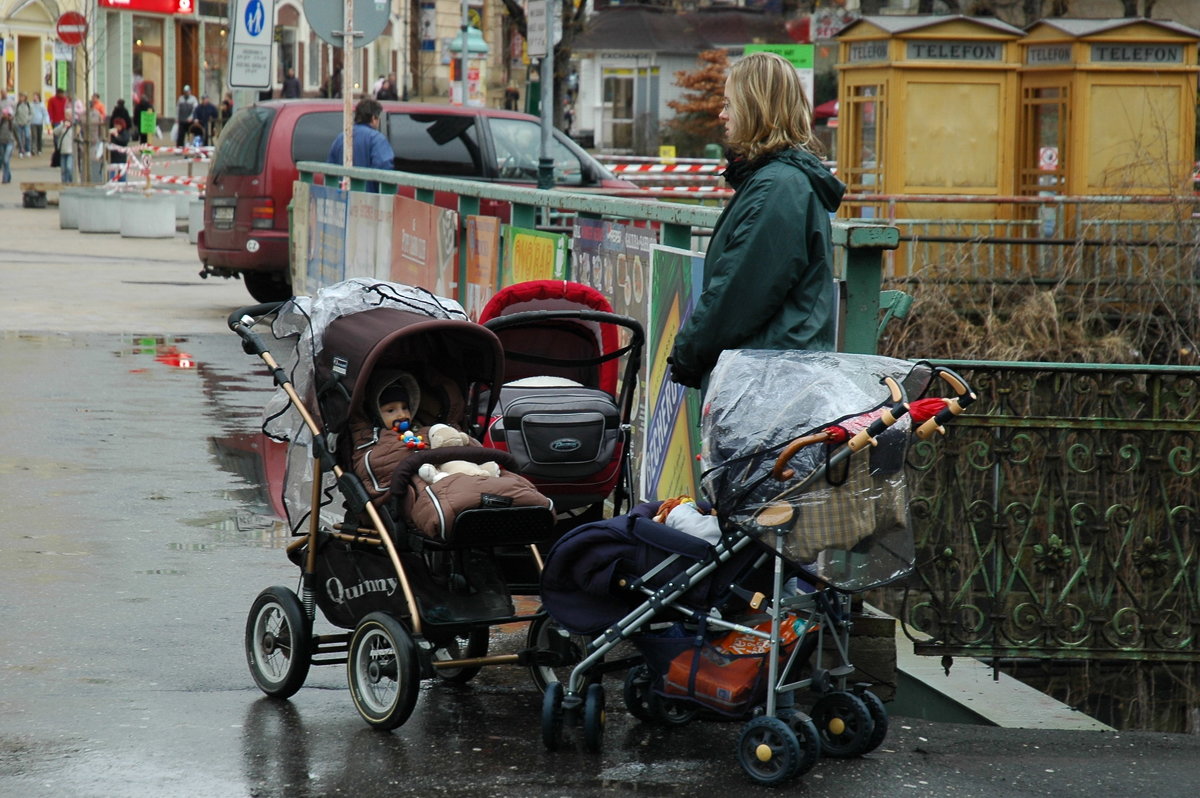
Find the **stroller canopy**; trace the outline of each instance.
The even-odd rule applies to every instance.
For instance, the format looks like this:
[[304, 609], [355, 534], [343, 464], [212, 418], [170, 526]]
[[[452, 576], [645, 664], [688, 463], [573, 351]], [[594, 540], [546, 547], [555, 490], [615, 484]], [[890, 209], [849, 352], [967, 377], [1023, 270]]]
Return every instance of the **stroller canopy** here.
[[[560, 376], [616, 395], [619, 362], [614, 358], [597, 364], [596, 359], [619, 348], [619, 329], [614, 325], [587, 320], [558, 318], [535, 321], [499, 330], [498, 335], [509, 358], [504, 375], [504, 383], [531, 376]], [[532, 311], [559, 310], [590, 310], [612, 313], [611, 304], [600, 292], [584, 284], [558, 280], [535, 280], [515, 284], [498, 291], [483, 308], [480, 318], [481, 325], [500, 317]], [[522, 361], [521, 354], [552, 358], [559, 363]]]
[[[340, 430], [355, 412], [362, 410], [371, 378], [381, 369], [403, 369], [415, 377], [423, 393], [429, 394], [441, 388], [448, 395], [441, 397], [442, 410], [437, 420], [461, 424], [463, 420], [458, 417], [466, 408], [466, 400], [472, 384], [497, 385], [502, 375], [504, 358], [499, 339], [485, 327], [466, 321], [432, 318], [415, 312], [389, 307], [378, 307], [336, 319], [326, 327], [323, 348], [316, 358], [315, 378], [323, 420], [329, 429]], [[334, 383], [340, 383], [347, 390], [327, 390]]]

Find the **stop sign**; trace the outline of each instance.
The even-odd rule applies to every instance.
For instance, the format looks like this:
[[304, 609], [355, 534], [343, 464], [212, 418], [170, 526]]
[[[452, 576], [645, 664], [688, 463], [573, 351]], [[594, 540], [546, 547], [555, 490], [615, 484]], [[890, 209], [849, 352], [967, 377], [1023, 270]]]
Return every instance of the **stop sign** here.
[[65, 12], [57, 19], [56, 30], [58, 36], [63, 43], [73, 47], [81, 44], [87, 31], [87, 20], [83, 15], [77, 12]]

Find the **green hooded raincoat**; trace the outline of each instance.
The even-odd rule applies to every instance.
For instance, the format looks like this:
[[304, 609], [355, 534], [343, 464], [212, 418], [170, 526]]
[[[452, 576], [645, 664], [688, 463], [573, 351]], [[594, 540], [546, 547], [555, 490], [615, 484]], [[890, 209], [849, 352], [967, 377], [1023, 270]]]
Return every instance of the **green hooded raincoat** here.
[[835, 298], [831, 259], [831, 215], [838, 207], [845, 188], [814, 155], [798, 148], [784, 151], [749, 176], [725, 208], [714, 229], [702, 272], [704, 289], [691, 316], [679, 330], [671, 357], [677, 373], [700, 377], [712, 370], [721, 352], [728, 349], [829, 350], [835, 349]]

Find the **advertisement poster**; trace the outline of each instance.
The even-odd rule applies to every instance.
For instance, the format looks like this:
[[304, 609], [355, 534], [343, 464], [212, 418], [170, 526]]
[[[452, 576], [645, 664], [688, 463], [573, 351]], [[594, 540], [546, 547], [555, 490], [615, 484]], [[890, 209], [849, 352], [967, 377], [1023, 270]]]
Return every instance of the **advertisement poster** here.
[[693, 309], [701, 291], [704, 258], [703, 254], [655, 245], [651, 255], [647, 365], [649, 371], [644, 391], [647, 420], [641, 467], [641, 498], [645, 500], [664, 499], [681, 495], [699, 497], [699, 464], [695, 457], [700, 451], [699, 421], [701, 408], [699, 392], [671, 382], [667, 377], [667, 358], [673, 346], [676, 333]]
[[567, 238], [563, 235], [519, 228], [506, 225], [503, 229], [504, 237], [504, 249], [501, 284], [505, 286], [530, 280], [553, 279], [566, 279]]
[[293, 211], [290, 230], [288, 255], [291, 284], [295, 295], [306, 295], [311, 293], [306, 286], [308, 270], [308, 223], [310, 212], [310, 184], [295, 180], [293, 184]]
[[464, 287], [462, 304], [471, 320], [478, 320], [481, 311], [496, 290], [499, 271], [500, 237], [500, 224], [497, 218], [489, 216], [468, 216], [466, 222], [466, 283]]
[[608, 298], [615, 312], [635, 318], [646, 325], [648, 321], [646, 288], [650, 262], [650, 249], [657, 244], [657, 234], [653, 229], [594, 219], [577, 219], [573, 229], [571, 279], [597, 289]]
[[347, 260], [346, 277], [365, 277], [373, 279], [389, 279], [391, 258], [392, 196], [354, 192], [350, 192], [346, 249]]
[[444, 209], [396, 194], [393, 199], [390, 264], [390, 281], [423, 288], [443, 297], [457, 298], [457, 212]]
[[329, 186], [311, 185], [310, 190], [309, 213], [309, 251], [306, 290], [312, 292], [345, 279], [346, 237], [348, 218], [348, 192]]

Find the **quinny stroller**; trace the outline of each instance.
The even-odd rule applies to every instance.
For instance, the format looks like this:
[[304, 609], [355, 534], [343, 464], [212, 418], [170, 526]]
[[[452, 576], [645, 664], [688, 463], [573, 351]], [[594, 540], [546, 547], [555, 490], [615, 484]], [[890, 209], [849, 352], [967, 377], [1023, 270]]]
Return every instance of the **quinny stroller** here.
[[553, 500], [560, 515], [560, 530], [603, 517], [605, 500], [612, 497], [615, 515], [626, 509], [631, 491], [630, 440], [631, 416], [645, 336], [639, 321], [614, 313], [607, 299], [592, 287], [567, 281], [543, 280], [513, 284], [493, 296], [481, 313], [480, 322], [497, 335], [506, 353], [504, 379], [483, 445], [510, 452], [518, 461], [520, 473]]
[[[849, 661], [850, 604], [853, 594], [900, 580], [911, 572], [915, 546], [909, 524], [904, 464], [910, 435], [928, 438], [975, 398], [966, 384], [949, 370], [873, 356], [800, 352], [737, 351], [724, 353], [711, 377], [702, 424], [703, 496], [715, 509], [714, 517], [692, 508], [679, 522], [666, 506], [645, 505], [619, 519], [582, 526], [560, 539], [547, 557], [542, 582], [543, 603], [552, 618], [570, 633], [594, 636], [568, 678], [546, 689], [542, 710], [542, 740], [551, 751], [559, 746], [565, 724], [582, 725], [584, 746], [596, 751], [603, 735], [605, 691], [596, 676], [607, 653], [627, 639], [644, 655], [644, 662], [627, 671], [623, 696], [631, 715], [647, 721], [681, 725], [702, 712], [746, 720], [736, 748], [740, 765], [755, 782], [775, 785], [808, 771], [821, 756], [854, 757], [875, 749], [887, 734], [887, 713], [881, 700], [864, 685], [848, 682], [855, 669]], [[956, 396], [907, 401], [931, 388], [939, 375]], [[817, 695], [807, 714], [797, 706], [801, 689]]]
[[[245, 629], [245, 650], [254, 681], [268, 695], [287, 698], [301, 687], [311, 665], [346, 663], [352, 698], [362, 717], [375, 728], [392, 729], [405, 722], [414, 707], [421, 678], [468, 681], [485, 665], [506, 662], [538, 667], [536, 653], [487, 657], [489, 626], [533, 619], [515, 615], [512, 595], [493, 557], [495, 547], [531, 546], [553, 534], [553, 504], [516, 473], [511, 456], [464, 442], [476, 410], [474, 393], [500, 383], [503, 355], [494, 333], [468, 320], [457, 303], [406, 286], [356, 279], [330, 286], [315, 296], [237, 310], [229, 326], [242, 337], [245, 350], [264, 359], [279, 387], [265, 411], [264, 432], [289, 446], [282, 498], [295, 539], [287, 556], [301, 568], [300, 597], [286, 586], [269, 587], [254, 600]], [[410, 417], [397, 425], [404, 435], [368, 422], [399, 388]], [[372, 472], [364, 461], [384, 439], [396, 465], [386, 473]], [[254, 327], [267, 320], [283, 358], [277, 362]], [[312, 634], [316, 606], [332, 625], [351, 631], [337, 634]], [[418, 435], [439, 425], [456, 444], [438, 448]]]

